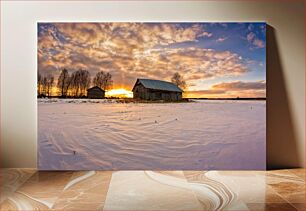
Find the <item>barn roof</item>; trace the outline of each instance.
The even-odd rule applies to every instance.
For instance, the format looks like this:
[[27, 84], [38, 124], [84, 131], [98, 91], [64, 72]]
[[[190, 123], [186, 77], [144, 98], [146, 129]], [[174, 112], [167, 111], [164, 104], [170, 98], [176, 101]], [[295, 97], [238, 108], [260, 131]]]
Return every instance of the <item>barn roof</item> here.
[[104, 90], [97, 86], [93, 86], [95, 87], [92, 87], [86, 90], [89, 91], [95, 89], [99, 89], [100, 91], [105, 92]]
[[148, 79], [137, 79], [137, 80], [133, 88], [133, 91], [136, 84], [138, 84], [139, 81], [145, 88], [159, 90], [169, 91], [178, 92], [182, 92], [182, 89], [181, 89], [176, 85], [170, 82], [158, 80]]

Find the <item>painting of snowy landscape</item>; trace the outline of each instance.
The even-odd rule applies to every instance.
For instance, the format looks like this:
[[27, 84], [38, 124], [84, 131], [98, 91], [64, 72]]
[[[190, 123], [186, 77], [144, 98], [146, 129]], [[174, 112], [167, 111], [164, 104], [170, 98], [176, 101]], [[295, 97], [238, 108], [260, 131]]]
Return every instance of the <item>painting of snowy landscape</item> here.
[[110, 23], [56, 23], [38, 23], [38, 61], [37, 84], [38, 116], [38, 169], [43, 170], [247, 170], [262, 170], [266, 168], [266, 24], [258, 22], [248, 23], [139, 23], [120, 22]]

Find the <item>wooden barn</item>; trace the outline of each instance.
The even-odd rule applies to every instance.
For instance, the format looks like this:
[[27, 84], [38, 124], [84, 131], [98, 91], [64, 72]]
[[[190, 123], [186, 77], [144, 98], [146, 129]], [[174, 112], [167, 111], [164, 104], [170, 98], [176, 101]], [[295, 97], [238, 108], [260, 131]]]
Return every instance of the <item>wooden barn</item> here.
[[137, 80], [132, 90], [133, 92], [133, 96], [135, 99], [152, 100], [157, 100], [174, 101], [178, 101], [182, 99], [182, 93], [183, 91], [176, 85], [170, 82], [158, 80], [146, 79], [137, 79]]
[[93, 99], [101, 99], [105, 98], [105, 91], [99, 87], [98, 86], [94, 86], [94, 87], [87, 89], [87, 97]]

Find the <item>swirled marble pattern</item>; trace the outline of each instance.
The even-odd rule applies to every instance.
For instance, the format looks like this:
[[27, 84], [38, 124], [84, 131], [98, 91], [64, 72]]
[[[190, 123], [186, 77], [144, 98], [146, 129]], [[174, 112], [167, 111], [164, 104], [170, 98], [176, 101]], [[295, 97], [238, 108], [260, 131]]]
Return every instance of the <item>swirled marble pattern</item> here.
[[[246, 204], [241, 201], [237, 196], [238, 195], [222, 183], [208, 177], [207, 174], [210, 172], [198, 172], [186, 171], [184, 173], [189, 183], [190, 183], [197, 187], [194, 192], [198, 199], [201, 203], [205, 211], [206, 210], [248, 210]], [[210, 195], [206, 194], [210, 192]], [[208, 197], [212, 195], [214, 197]]]
[[1, 188], [1, 192], [0, 203], [1, 203], [13, 194], [31, 175], [35, 173], [35, 170], [33, 169], [1, 169], [0, 174]]
[[305, 210], [305, 169], [293, 169], [270, 171], [118, 171], [114, 172], [108, 171], [51, 172], [40, 172], [33, 169], [1, 169], [0, 176], [2, 184], [0, 210], [270, 210], [295, 210]]
[[291, 202], [292, 203], [305, 203], [305, 170], [304, 172], [299, 170], [280, 170], [276, 171], [268, 172], [266, 176], [266, 181], [269, 186], [270, 186], [280, 195], [287, 201]]
[[183, 172], [177, 171], [173, 173], [165, 172], [137, 171], [118, 171], [120, 172], [113, 173], [111, 182], [105, 205], [105, 210], [201, 210], [201, 206], [195, 197], [185, 178], [183, 176]]
[[105, 200], [112, 173], [113, 172], [101, 171], [97, 172], [93, 171], [87, 172], [75, 172], [71, 180], [65, 187], [63, 191], [60, 195], [58, 200], [54, 204], [51, 209], [60, 210], [102, 210], [104, 205]]

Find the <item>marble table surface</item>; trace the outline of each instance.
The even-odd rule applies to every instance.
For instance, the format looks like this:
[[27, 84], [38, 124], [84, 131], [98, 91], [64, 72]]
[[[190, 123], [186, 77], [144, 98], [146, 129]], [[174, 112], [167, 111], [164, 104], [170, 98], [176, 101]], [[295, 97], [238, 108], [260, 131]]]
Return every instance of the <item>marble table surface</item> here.
[[266, 171], [69, 171], [65, 172], [47, 171], [38, 171], [34, 169], [0, 169], [1, 193], [0, 204], [1, 210], [128, 210], [223, 210], [271, 210], [275, 211], [290, 210], [305, 210], [305, 169], [290, 169]]

